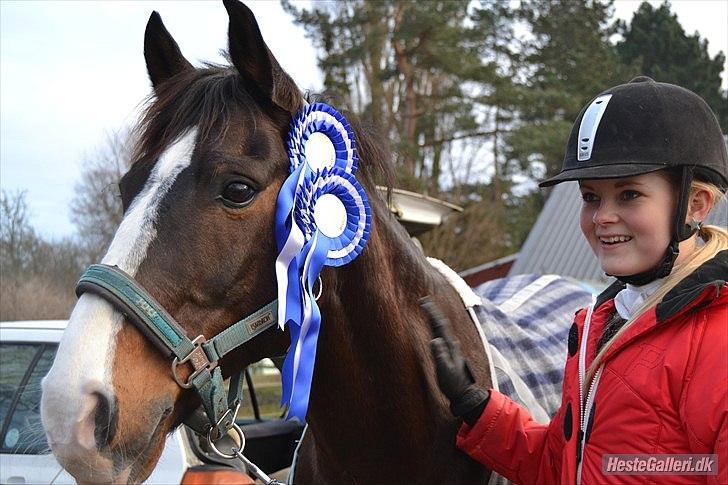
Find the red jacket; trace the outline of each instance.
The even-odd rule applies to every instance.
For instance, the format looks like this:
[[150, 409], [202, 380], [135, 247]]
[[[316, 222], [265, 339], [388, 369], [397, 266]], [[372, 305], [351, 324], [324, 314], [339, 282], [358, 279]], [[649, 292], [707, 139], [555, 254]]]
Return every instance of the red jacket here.
[[[622, 287], [620, 282], [610, 286], [595, 302], [586, 338], [582, 339], [588, 310], [578, 311], [570, 334], [561, 407], [548, 426], [535, 422], [526, 410], [496, 391], [491, 391], [490, 401], [474, 426], [462, 425], [456, 445], [475, 459], [516, 483], [568, 484], [577, 482], [580, 440], [584, 433], [581, 478], [582, 484], [627, 483], [707, 483], [728, 484], [728, 284], [728, 253], [726, 249], [704, 264], [667, 294], [660, 303], [643, 314], [612, 345], [604, 359], [604, 367], [594, 393], [588, 424], [581, 430], [579, 364], [582, 342], [586, 341], [585, 362], [588, 369], [607, 319], [615, 310], [614, 297]], [[605, 454], [718, 454], [718, 475], [603, 475], [601, 456]]]

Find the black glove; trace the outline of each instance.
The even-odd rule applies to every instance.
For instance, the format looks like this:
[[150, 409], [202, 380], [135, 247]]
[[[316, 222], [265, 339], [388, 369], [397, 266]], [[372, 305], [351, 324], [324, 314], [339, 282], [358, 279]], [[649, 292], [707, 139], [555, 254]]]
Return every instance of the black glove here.
[[471, 426], [475, 424], [485, 408], [490, 396], [489, 391], [476, 386], [472, 373], [467, 362], [461, 354], [458, 341], [451, 334], [449, 321], [440, 311], [436, 304], [429, 297], [425, 297], [420, 300], [420, 305], [427, 316], [434, 336], [430, 343], [432, 353], [435, 364], [438, 383], [441, 391], [449, 400], [452, 414], [457, 417], [461, 417]]

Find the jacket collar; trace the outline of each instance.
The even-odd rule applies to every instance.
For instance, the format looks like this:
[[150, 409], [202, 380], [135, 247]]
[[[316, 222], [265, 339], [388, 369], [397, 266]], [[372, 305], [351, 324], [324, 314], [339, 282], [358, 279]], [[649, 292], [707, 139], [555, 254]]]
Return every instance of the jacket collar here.
[[[609, 349], [604, 356], [604, 362], [634, 339], [648, 331], [697, 305], [703, 305], [715, 299], [725, 285], [728, 274], [728, 250], [723, 250], [710, 260], [700, 266], [665, 295], [660, 303], [640, 316], [637, 321], [627, 329]], [[611, 301], [625, 285], [618, 281], [611, 285], [601, 294], [597, 298], [594, 309], [594, 314], [603, 305]], [[712, 287], [715, 291], [705, 291]]]
[[703, 264], [666, 294], [656, 308], [657, 323], [663, 322], [682, 311], [685, 307], [696, 299], [707, 287], [716, 287], [716, 293], [725, 285], [728, 274], [728, 249], [718, 252], [715, 257]]
[[[706, 288], [711, 286], [719, 288], [726, 284], [726, 277], [728, 273], [728, 250], [724, 250], [717, 253], [715, 257], [705, 262], [667, 293], [656, 307], [657, 323], [663, 322], [682, 311], [686, 306], [697, 298]], [[619, 281], [615, 281], [602, 292], [596, 299], [595, 310], [614, 297], [627, 286]]]
[[616, 297], [617, 294], [626, 287], [626, 284], [618, 280], [615, 281], [609, 286], [600, 294], [597, 296], [594, 307], [595, 310], [603, 304], [608, 301]]

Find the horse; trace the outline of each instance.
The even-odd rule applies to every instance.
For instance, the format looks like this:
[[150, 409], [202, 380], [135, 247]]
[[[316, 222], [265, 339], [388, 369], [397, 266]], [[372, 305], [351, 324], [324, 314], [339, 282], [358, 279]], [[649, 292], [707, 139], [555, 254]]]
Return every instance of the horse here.
[[[228, 51], [230, 65], [191, 65], [155, 11], [149, 18], [144, 36], [144, 55], [153, 92], [135, 132], [137, 138], [129, 169], [119, 183], [124, 217], [101, 263], [127, 274], [188, 336], [214, 337], [277, 298], [275, 221], [277, 196], [290, 170], [285, 142], [292, 118], [304, 107], [304, 96], [268, 49], [251, 10], [236, 0], [223, 0], [229, 16]], [[496, 371], [483, 349], [482, 332], [474, 325], [450, 279], [431, 265], [389, 210], [386, 200], [376, 191], [376, 181], [391, 183], [393, 173], [385, 143], [371, 126], [353, 122], [360, 168], [357, 174], [371, 205], [371, 234], [360, 256], [342, 267], [325, 267], [320, 276], [320, 306], [322, 321], [306, 419], [307, 430], [297, 452], [294, 483], [487, 483], [491, 473], [456, 449], [454, 444], [460, 421], [452, 416], [447, 401], [438, 388], [429, 346], [432, 334], [417, 300], [430, 294], [450, 323], [478, 385], [491, 388]], [[133, 317], [104, 293], [84, 292], [77, 300], [51, 370], [42, 382], [41, 415], [50, 447], [61, 464], [81, 483], [137, 483], [149, 476], [160, 455], [166, 434], [192, 417], [202, 402], [198, 395], [181, 385], [199, 372], [185, 366], [175, 367]], [[218, 360], [222, 376], [232, 376], [261, 358], [286, 354], [291, 330], [268, 328]], [[494, 307], [482, 316], [497, 319], [504, 314]]]
[[[144, 55], [154, 93], [140, 121], [131, 167], [119, 182], [124, 217], [101, 263], [119, 267], [149, 292], [190, 335], [213, 336], [276, 297], [274, 217], [276, 197], [289, 169], [284, 141], [291, 119], [304, 105], [304, 96], [268, 49], [251, 10], [236, 0], [223, 0], [229, 16], [228, 50], [231, 66], [211, 65], [193, 67], [154, 11], [145, 30]], [[426, 260], [375, 190], [375, 178], [392, 174], [386, 145], [364, 123], [354, 127], [360, 162], [359, 178], [370, 200], [372, 216], [370, 240], [359, 257], [347, 265], [322, 270], [320, 306], [322, 323], [306, 421], [309, 427], [298, 454], [296, 483], [374, 483], [405, 480], [415, 483], [486, 483], [490, 473], [453, 446], [459, 425], [439, 392], [429, 351], [430, 329], [418, 305], [419, 298], [430, 293], [450, 321], [478, 385], [491, 386], [489, 368], [479, 337], [456, 292]], [[49, 443], [58, 460], [79, 482], [141, 482], [152, 472], [168, 433], [199, 405], [199, 399], [176, 383], [169, 362], [126, 316], [99, 295], [83, 293], [75, 306], [52, 368], [43, 381], [41, 413]], [[223, 358], [219, 365], [226, 377], [263, 357], [284, 354], [290, 342], [288, 332], [270, 328]]]

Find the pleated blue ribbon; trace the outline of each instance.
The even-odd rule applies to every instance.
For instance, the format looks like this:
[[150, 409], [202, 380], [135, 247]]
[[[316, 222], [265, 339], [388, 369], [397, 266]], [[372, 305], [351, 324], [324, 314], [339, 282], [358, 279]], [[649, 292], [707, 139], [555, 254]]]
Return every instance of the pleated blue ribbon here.
[[305, 422], [314, 367], [321, 315], [313, 293], [314, 285], [324, 265], [341, 266], [356, 258], [367, 244], [371, 226], [371, 212], [365, 192], [354, 176], [358, 163], [355, 142], [351, 127], [342, 115], [328, 105], [317, 103], [305, 107], [293, 120], [289, 134], [288, 149], [291, 173], [284, 182], [278, 195], [276, 210], [276, 239], [279, 253], [276, 262], [279, 309], [278, 321], [281, 328], [288, 324], [291, 338], [291, 344], [284, 363], [282, 375], [283, 386], [282, 405], [288, 404], [288, 419], [296, 418]]

